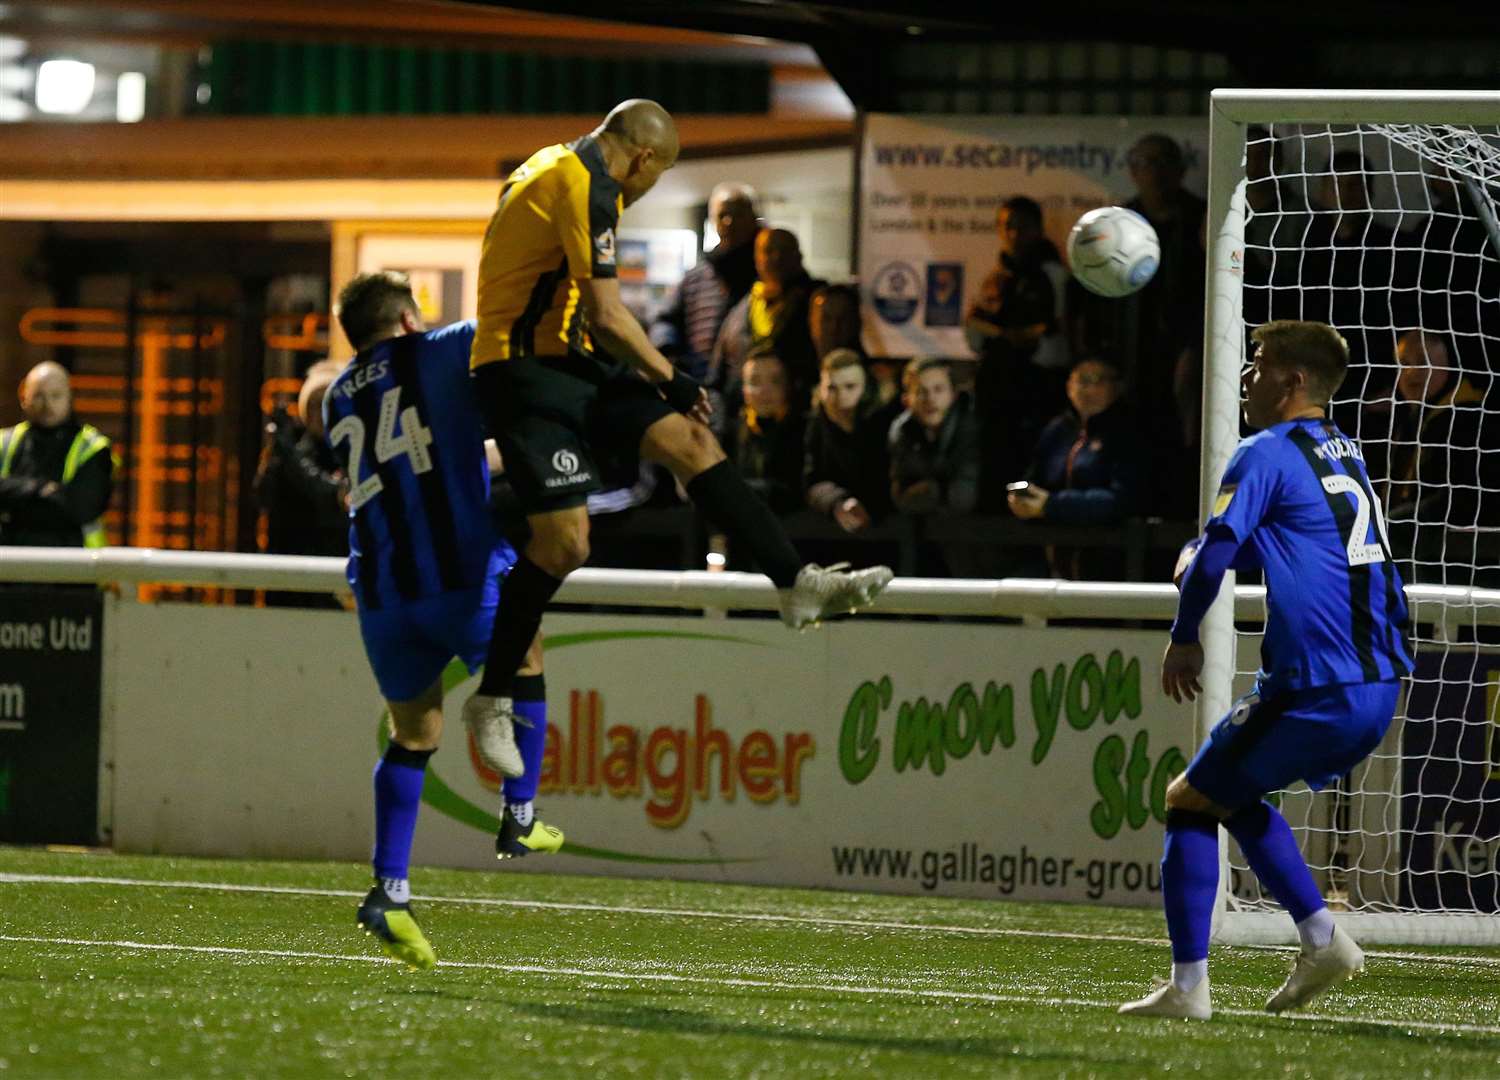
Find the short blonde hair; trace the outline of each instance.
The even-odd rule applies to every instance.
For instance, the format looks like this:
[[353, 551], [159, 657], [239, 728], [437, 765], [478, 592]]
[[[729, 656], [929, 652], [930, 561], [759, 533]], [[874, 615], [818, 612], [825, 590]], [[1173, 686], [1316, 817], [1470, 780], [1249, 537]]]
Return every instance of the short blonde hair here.
[[1323, 322], [1296, 320], [1276, 320], [1257, 327], [1251, 334], [1251, 340], [1260, 346], [1260, 353], [1270, 364], [1301, 369], [1308, 377], [1310, 394], [1318, 404], [1327, 404], [1343, 381], [1349, 364], [1349, 350], [1346, 340], [1331, 326]]

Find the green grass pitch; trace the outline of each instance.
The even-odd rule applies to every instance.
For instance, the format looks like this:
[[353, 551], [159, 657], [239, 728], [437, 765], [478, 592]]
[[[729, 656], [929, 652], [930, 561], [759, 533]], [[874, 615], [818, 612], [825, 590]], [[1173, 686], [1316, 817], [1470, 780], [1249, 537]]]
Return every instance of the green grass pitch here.
[[368, 872], [356, 865], [144, 858], [0, 848], [0, 1077], [409, 1077], [945, 1077], [1500, 1077], [1500, 949], [1372, 948], [1366, 976], [1314, 1002], [1313, 1016], [1270, 1017], [1259, 1010], [1290, 964], [1287, 950], [1216, 948], [1211, 967], [1217, 1015], [1208, 1023], [1122, 1019], [1113, 1006], [1143, 993], [1168, 964], [1159, 913], [1094, 907], [958, 901], [684, 883], [416, 869], [417, 913], [442, 963], [421, 976], [388, 961], [355, 928], [354, 912]]

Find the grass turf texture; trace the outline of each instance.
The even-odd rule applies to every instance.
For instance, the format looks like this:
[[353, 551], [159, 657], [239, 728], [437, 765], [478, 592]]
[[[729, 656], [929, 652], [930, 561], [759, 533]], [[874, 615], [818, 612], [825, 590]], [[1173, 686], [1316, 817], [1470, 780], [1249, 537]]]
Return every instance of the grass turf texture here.
[[[1319, 1019], [1265, 1016], [1258, 1009], [1288, 970], [1289, 952], [1216, 948], [1212, 970], [1217, 1016], [1205, 1024], [1119, 1018], [1112, 1005], [1143, 993], [1168, 964], [1159, 913], [1092, 907], [942, 900], [682, 883], [418, 869], [416, 910], [442, 964], [421, 976], [388, 961], [354, 926], [354, 911], [369, 879], [359, 866], [77, 855], [0, 847], [0, 1075], [125, 1078], [139, 1076], [844, 1076], [1203, 1076], [1500, 1077], [1500, 949], [1373, 949], [1372, 955], [1366, 976], [1314, 1002]], [[331, 895], [14, 879], [16, 875], [76, 876], [336, 891]], [[756, 922], [751, 913], [791, 918]]]

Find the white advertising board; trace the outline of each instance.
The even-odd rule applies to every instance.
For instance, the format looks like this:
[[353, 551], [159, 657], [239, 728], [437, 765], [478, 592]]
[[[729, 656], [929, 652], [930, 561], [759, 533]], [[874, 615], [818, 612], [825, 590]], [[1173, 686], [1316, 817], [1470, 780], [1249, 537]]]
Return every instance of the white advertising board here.
[[1203, 118], [1022, 117], [871, 114], [865, 118], [860, 169], [859, 273], [865, 306], [865, 342], [874, 354], [896, 356], [932, 354], [956, 357], [971, 356], [963, 331], [963, 317], [997, 260], [996, 213], [1004, 200], [1025, 195], [1042, 205], [1046, 232], [1062, 253], [1069, 230], [1083, 212], [1099, 206], [1124, 203], [1136, 195], [1126, 162], [1131, 146], [1145, 134], [1164, 133], [1182, 145], [1188, 167], [1185, 186], [1201, 195], [1206, 187], [1208, 126]]
[[[1191, 751], [1192, 713], [1162, 697], [1155, 675], [1162, 635], [1136, 631], [851, 621], [796, 636], [767, 621], [557, 614], [548, 618], [549, 735], [537, 806], [569, 839], [563, 855], [508, 861], [502, 870], [658, 876], [953, 896], [1157, 904], [1164, 788]], [[272, 857], [367, 859], [372, 831], [370, 781], [384, 712], [350, 615], [118, 602], [109, 611], [106, 710], [114, 726], [114, 843], [120, 850]], [[447, 736], [429, 770], [414, 856], [415, 864], [492, 868], [497, 786], [472, 754], [456, 715], [471, 683], [460, 668], [450, 676]]]

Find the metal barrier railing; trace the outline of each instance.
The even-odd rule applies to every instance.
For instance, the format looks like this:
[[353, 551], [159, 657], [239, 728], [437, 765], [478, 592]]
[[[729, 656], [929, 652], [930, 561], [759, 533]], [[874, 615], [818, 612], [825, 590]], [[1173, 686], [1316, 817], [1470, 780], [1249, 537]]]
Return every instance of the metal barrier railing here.
[[[344, 560], [338, 558], [117, 548], [91, 549], [0, 547], [0, 581], [46, 583], [146, 583], [330, 593], [345, 590]], [[884, 614], [1045, 619], [1119, 619], [1170, 620], [1176, 611], [1177, 591], [1169, 584], [1072, 582], [1046, 579], [946, 579], [898, 577], [870, 610]], [[673, 572], [584, 568], [570, 575], [556, 599], [561, 603], [680, 609], [774, 611], [779, 607], [776, 591], [765, 576], [738, 572]], [[1500, 590], [1447, 586], [1414, 585], [1406, 588], [1417, 619], [1447, 624], [1500, 624]], [[1240, 587], [1235, 590], [1235, 617], [1258, 622], [1263, 616], [1264, 588]]]

